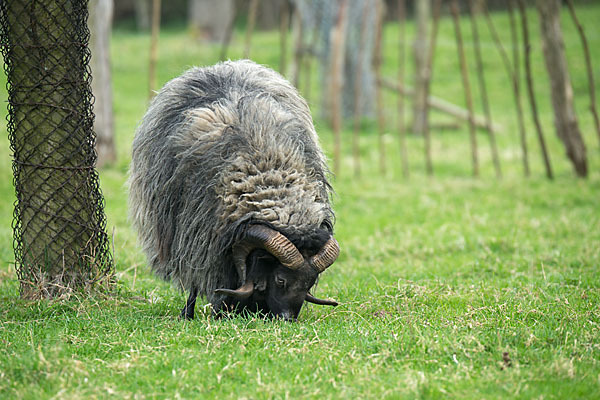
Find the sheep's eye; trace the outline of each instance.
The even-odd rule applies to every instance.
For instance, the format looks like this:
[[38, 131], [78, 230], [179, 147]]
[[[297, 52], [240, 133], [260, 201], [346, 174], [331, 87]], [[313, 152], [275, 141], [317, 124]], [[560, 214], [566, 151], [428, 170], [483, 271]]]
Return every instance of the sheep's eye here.
[[275, 282], [278, 286], [283, 287], [285, 286], [286, 282], [286, 280], [279, 276], [275, 276]]

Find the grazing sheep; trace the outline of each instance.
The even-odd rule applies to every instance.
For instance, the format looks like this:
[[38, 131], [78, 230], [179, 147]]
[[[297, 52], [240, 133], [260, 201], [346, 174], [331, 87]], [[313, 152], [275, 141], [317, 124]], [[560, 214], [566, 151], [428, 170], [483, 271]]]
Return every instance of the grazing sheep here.
[[200, 292], [212, 305], [214, 314], [218, 316], [223, 312], [247, 310], [290, 320], [296, 319], [305, 300], [316, 304], [337, 305], [335, 301], [314, 298], [309, 291], [321, 273], [334, 262], [340, 249], [332, 234], [334, 217], [329, 198], [332, 188], [327, 180], [328, 170], [306, 103], [292, 86], [276, 72], [247, 60], [221, 63], [211, 67], [191, 69], [166, 84], [153, 100], [135, 135], [130, 175], [130, 214], [151, 267], [157, 275], [190, 293], [181, 317], [193, 319], [196, 296]]

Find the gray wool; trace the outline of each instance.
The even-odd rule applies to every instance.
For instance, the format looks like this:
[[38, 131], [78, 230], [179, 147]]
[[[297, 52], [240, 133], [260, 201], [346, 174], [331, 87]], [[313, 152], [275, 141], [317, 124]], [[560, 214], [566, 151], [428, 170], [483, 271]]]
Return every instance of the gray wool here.
[[284, 233], [289, 232], [300, 234], [313, 231], [325, 224], [332, 227], [334, 217], [329, 198], [331, 191], [327, 178], [329, 172], [313, 125], [308, 106], [294, 87], [276, 72], [247, 60], [225, 62], [204, 68], [193, 68], [167, 83], [152, 101], [136, 132], [129, 178], [129, 198], [130, 216], [152, 269], [158, 276], [185, 290], [195, 287], [213, 304], [219, 300], [213, 293], [216, 288], [237, 286], [238, 278], [231, 258], [231, 247], [245, 225], [251, 222], [266, 223]]

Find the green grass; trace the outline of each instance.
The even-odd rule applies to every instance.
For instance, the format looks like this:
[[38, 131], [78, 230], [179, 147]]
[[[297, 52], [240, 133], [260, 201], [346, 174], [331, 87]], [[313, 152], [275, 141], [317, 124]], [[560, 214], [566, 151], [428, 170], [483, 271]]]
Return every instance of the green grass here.
[[[362, 136], [363, 176], [353, 179], [350, 140], [344, 140], [342, 170], [335, 180], [336, 235], [342, 247], [340, 258], [323, 276], [315, 294], [340, 300], [337, 309], [307, 304], [297, 323], [266, 322], [252, 316], [215, 321], [200, 304], [196, 321], [182, 322], [177, 317], [186, 297], [150, 275], [127, 218], [125, 183], [134, 128], [146, 108], [148, 35], [116, 30], [112, 41], [118, 163], [100, 172], [110, 234], [113, 230], [118, 284], [113, 295], [87, 298], [77, 295], [66, 301], [27, 302], [19, 299], [12, 248], [12, 206], [11, 163], [5, 126], [0, 154], [0, 398], [351, 398], [594, 398], [600, 391], [600, 153], [589, 113], [585, 71], [577, 33], [567, 17], [563, 22], [577, 110], [588, 147], [591, 176], [586, 180], [576, 179], [553, 130], [549, 93], [535, 19], [531, 23], [536, 87], [542, 119], [557, 179], [547, 182], [529, 114], [527, 120], [533, 177], [522, 178], [516, 120], [504, 70], [486, 29], [481, 26], [494, 119], [504, 127], [498, 136], [505, 179], [495, 181], [485, 134], [480, 131], [482, 178], [472, 179], [466, 128], [433, 132], [434, 178], [424, 175], [421, 138], [409, 136], [411, 180], [402, 180], [394, 128], [386, 134], [388, 174], [378, 173], [376, 131], [368, 120]], [[194, 43], [183, 30], [174, 28], [162, 32], [158, 78], [163, 83], [192, 65], [212, 64], [218, 56], [219, 47]], [[463, 98], [450, 19], [442, 18], [432, 89], [434, 94], [460, 104]], [[595, 62], [600, 59], [600, 4], [579, 7]], [[255, 34], [252, 55], [259, 62], [277, 67], [278, 34], [268, 32]], [[396, 67], [397, 26], [387, 25], [384, 75], [394, 77]], [[316, 121], [326, 151], [331, 154], [333, 136], [323, 121]], [[499, 13], [493, 16], [502, 37], [509, 38], [507, 14]], [[386, 93], [386, 115], [390, 128], [395, 122], [395, 98]], [[230, 55], [234, 59], [242, 54], [243, 32], [237, 32]], [[316, 107], [318, 84], [315, 78], [310, 102]], [[463, 32], [469, 44], [470, 29], [465, 23]], [[434, 121], [448, 121], [448, 117], [434, 114]], [[503, 353], [507, 352], [511, 364], [503, 363]]]

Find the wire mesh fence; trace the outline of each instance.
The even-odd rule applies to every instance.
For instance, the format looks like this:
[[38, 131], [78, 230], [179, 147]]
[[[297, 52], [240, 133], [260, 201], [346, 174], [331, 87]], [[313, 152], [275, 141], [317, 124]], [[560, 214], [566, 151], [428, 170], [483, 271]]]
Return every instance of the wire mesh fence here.
[[13, 160], [14, 183], [16, 195], [13, 225], [16, 268], [22, 297], [27, 298], [55, 297], [70, 293], [73, 289], [86, 289], [110, 282], [112, 275], [112, 259], [104, 212], [104, 202], [94, 165], [96, 160], [92, 105], [89, 40], [87, 0], [37, 0], [33, 1], [0, 1], [0, 49], [4, 57], [4, 67], [7, 74], [8, 106], [8, 130]]

